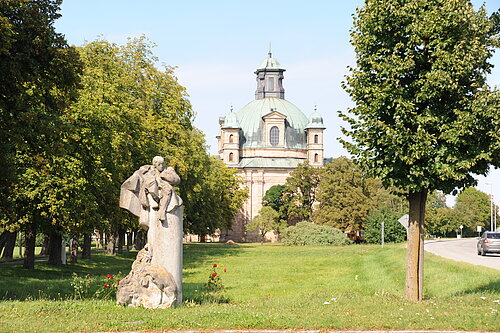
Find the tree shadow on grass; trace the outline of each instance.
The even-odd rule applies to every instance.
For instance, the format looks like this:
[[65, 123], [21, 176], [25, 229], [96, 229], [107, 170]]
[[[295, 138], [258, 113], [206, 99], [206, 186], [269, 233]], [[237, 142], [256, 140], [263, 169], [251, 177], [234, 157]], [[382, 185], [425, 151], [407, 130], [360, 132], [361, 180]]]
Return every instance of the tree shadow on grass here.
[[[82, 277], [89, 276], [96, 288], [108, 283], [107, 273], [118, 279], [125, 277], [129, 272], [138, 251], [129, 251], [113, 256], [102, 254], [94, 254], [90, 260], [79, 259], [78, 263], [59, 266], [52, 266], [45, 263], [37, 263], [34, 270], [23, 269], [20, 265], [0, 267], [0, 300], [53, 299], [64, 299], [72, 297], [74, 290], [71, 284], [73, 272]], [[189, 269], [198, 267], [205, 264], [207, 260], [216, 261], [224, 257], [238, 255], [252, 245], [238, 246], [229, 246], [218, 243], [194, 244], [184, 244], [184, 268]], [[195, 299], [195, 290], [200, 290], [201, 284], [196, 284], [192, 290], [187, 284], [186, 295]], [[184, 275], [190, 275], [186, 271]]]
[[458, 293], [455, 296], [467, 294], [483, 294], [496, 293], [500, 294], [500, 279], [496, 280], [486, 284], [484, 284], [475, 288], [468, 289]]

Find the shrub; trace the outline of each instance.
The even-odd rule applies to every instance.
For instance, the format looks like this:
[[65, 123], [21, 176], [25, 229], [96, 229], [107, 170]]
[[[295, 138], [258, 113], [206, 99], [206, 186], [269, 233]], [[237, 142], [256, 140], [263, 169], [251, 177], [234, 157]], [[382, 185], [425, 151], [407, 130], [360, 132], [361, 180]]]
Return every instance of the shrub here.
[[339, 230], [330, 226], [322, 225], [317, 225], [310, 222], [302, 221], [293, 226], [286, 228], [283, 234], [283, 242], [285, 245], [298, 246], [303, 246], [307, 245], [312, 246], [322, 246], [329, 245], [334, 246], [343, 245], [347, 245], [351, 243], [345, 234]]

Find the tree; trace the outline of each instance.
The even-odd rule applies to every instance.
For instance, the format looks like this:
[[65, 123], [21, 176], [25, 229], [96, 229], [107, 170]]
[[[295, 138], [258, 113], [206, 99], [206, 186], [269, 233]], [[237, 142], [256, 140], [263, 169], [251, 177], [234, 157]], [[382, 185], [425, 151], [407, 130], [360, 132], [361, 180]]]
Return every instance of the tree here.
[[278, 222], [279, 214], [270, 206], [263, 206], [259, 211], [259, 213], [251, 222], [247, 224], [246, 228], [250, 231], [254, 231], [259, 230], [261, 238], [261, 243], [264, 243], [266, 233], [275, 230], [279, 229], [279, 220]]
[[298, 165], [297, 169], [290, 173], [282, 193], [282, 206], [279, 214], [287, 217], [288, 222], [294, 223], [305, 220], [310, 220], [313, 210], [313, 206], [316, 201], [316, 193], [320, 178], [318, 169], [311, 166], [306, 162]]
[[455, 220], [452, 216], [452, 210], [446, 206], [446, 197], [442, 192], [438, 191], [434, 191], [428, 195], [426, 204], [425, 221], [425, 231], [427, 234], [438, 235], [443, 235], [447, 233], [447, 226], [449, 226], [449, 223]]
[[376, 177], [382, 179], [386, 186], [394, 186], [408, 198], [410, 222], [408, 234], [406, 297], [414, 301], [422, 299], [423, 271], [423, 236], [426, 195], [435, 189], [446, 193], [475, 184], [472, 174], [487, 174], [495, 139], [491, 134], [497, 131], [494, 125], [498, 105], [492, 103], [493, 95], [486, 83], [486, 76], [492, 66], [488, 61], [498, 43], [498, 20], [487, 17], [484, 7], [475, 12], [469, 0], [374, 0], [365, 2], [364, 6], [358, 9], [351, 34], [356, 54], [356, 68], [351, 68], [344, 87], [355, 103], [350, 115], [341, 113], [343, 119], [349, 122], [351, 128], [342, 130], [353, 142], [342, 141], [344, 145], [362, 167]]
[[196, 159], [197, 163], [190, 163], [191, 167], [185, 181], [181, 182], [181, 195], [185, 202], [185, 230], [191, 233], [198, 234], [203, 241], [206, 235], [214, 234], [217, 229], [230, 229], [234, 216], [241, 208], [247, 197], [247, 191], [243, 186], [243, 180], [236, 175], [236, 170], [228, 167], [221, 161], [215, 157], [211, 157], [203, 150]]
[[477, 226], [486, 227], [490, 227], [490, 200], [488, 194], [471, 187], [465, 189], [457, 196], [454, 210], [458, 225], [455, 230], [459, 230], [458, 227], [460, 224], [464, 227], [463, 232], [469, 235], [476, 235]]
[[352, 232], [364, 230], [364, 222], [370, 210], [375, 207], [375, 195], [380, 184], [375, 179], [364, 177], [362, 170], [357, 167], [351, 160], [345, 157], [339, 157], [326, 164], [321, 173], [316, 199], [320, 202], [313, 215], [313, 221], [318, 224], [333, 226], [339, 230]]
[[265, 206], [269, 206], [278, 212], [283, 204], [282, 201], [283, 190], [285, 189], [285, 185], [275, 185], [273, 186], [267, 190], [262, 200], [262, 205]]

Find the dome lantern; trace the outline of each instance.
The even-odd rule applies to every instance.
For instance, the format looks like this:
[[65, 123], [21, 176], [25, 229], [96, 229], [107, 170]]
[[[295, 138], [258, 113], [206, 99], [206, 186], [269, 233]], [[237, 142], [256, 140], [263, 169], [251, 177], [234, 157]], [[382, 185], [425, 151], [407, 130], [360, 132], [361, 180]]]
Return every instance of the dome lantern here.
[[255, 99], [262, 99], [268, 97], [273, 97], [277, 98], [284, 99], [284, 89], [282, 83], [284, 77], [283, 73], [285, 70], [280, 64], [277, 59], [272, 57], [271, 49], [268, 54], [268, 58], [264, 59], [259, 67], [256, 71], [257, 88], [255, 94]]

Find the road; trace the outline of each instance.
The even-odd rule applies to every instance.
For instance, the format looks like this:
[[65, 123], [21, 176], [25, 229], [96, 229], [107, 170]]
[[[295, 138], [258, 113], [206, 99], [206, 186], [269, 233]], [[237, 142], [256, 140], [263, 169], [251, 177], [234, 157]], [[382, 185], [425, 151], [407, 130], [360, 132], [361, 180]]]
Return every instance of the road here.
[[500, 270], [500, 254], [488, 254], [485, 256], [481, 256], [477, 255], [477, 248], [476, 250], [477, 238], [471, 239], [463, 239], [441, 240], [434, 240], [425, 242], [424, 249], [427, 251], [445, 258], [470, 263], [476, 265], [481, 265]]

